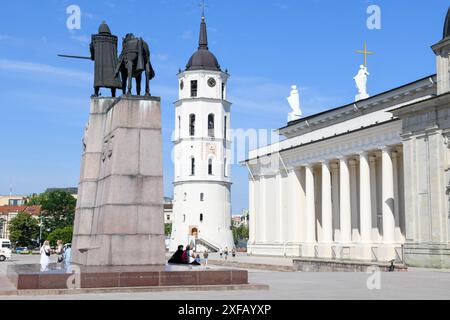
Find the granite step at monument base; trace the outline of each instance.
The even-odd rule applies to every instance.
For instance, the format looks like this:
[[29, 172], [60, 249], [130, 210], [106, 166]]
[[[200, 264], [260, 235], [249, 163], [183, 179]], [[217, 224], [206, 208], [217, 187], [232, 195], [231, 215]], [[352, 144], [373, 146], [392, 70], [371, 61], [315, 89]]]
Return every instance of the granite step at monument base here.
[[[390, 271], [391, 264], [386, 262], [379, 262], [348, 260], [320, 259], [322, 258], [293, 258], [293, 267], [296, 271], [305, 272], [366, 272], [374, 267], [378, 268], [382, 272], [386, 272]], [[408, 271], [408, 267], [404, 264], [400, 263], [394, 263], [394, 272], [404, 272]]]
[[14, 286], [19, 290], [69, 289], [110, 288], [157, 287], [207, 286], [219, 286], [248, 285], [248, 273], [244, 270], [238, 270], [197, 266], [181, 265], [151, 266], [89, 266], [50, 264], [43, 271], [40, 264], [31, 264], [27, 265], [9, 265], [7, 271], [7, 276]]

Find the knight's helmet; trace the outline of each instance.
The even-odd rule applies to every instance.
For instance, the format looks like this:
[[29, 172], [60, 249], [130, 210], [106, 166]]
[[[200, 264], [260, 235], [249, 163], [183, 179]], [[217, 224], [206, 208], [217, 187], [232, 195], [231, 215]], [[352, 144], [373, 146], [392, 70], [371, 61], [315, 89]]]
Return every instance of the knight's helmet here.
[[111, 32], [109, 26], [105, 23], [107, 22], [103, 21], [100, 26], [98, 32], [99, 34], [106, 35], [111, 35]]

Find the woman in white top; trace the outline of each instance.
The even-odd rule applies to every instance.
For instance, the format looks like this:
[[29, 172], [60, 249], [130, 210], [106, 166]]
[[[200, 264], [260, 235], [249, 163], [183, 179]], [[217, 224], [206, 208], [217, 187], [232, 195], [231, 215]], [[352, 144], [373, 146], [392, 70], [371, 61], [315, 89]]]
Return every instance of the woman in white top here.
[[48, 265], [50, 262], [50, 260], [51, 250], [49, 241], [45, 241], [43, 245], [40, 250], [40, 254], [41, 254], [40, 260], [41, 268], [45, 269]]

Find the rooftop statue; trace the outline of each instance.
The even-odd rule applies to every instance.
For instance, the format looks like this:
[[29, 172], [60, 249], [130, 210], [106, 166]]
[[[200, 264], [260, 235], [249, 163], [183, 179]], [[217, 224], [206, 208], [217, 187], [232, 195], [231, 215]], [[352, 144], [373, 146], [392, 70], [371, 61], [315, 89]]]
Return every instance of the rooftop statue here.
[[291, 93], [289, 97], [287, 99], [292, 110], [292, 112], [288, 114], [288, 122], [294, 121], [300, 119], [302, 115], [302, 113], [300, 107], [300, 99], [298, 90], [296, 85], [291, 86]]
[[367, 78], [370, 74], [368, 71], [366, 66], [362, 65], [361, 65], [357, 75], [354, 78], [357, 87], [359, 92], [355, 99], [357, 101], [369, 98], [370, 97], [368, 93], [367, 92]]

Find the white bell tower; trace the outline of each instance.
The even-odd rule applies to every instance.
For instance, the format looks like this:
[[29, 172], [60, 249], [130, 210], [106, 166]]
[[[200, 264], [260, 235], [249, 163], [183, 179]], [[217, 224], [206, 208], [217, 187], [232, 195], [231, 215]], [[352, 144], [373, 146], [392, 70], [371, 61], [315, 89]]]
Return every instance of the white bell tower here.
[[191, 56], [185, 71], [178, 73], [179, 87], [179, 100], [175, 102], [174, 171], [174, 192], [173, 213], [174, 219], [170, 244], [170, 251], [175, 251], [179, 245], [195, 244], [197, 251], [201, 252], [206, 249], [211, 252], [227, 247], [230, 251], [234, 246], [231, 228], [231, 141], [229, 132], [231, 120], [230, 115], [231, 103], [226, 100], [227, 81], [229, 77], [228, 73], [222, 71], [216, 57], [209, 51], [205, 18], [202, 17], [198, 50]]

